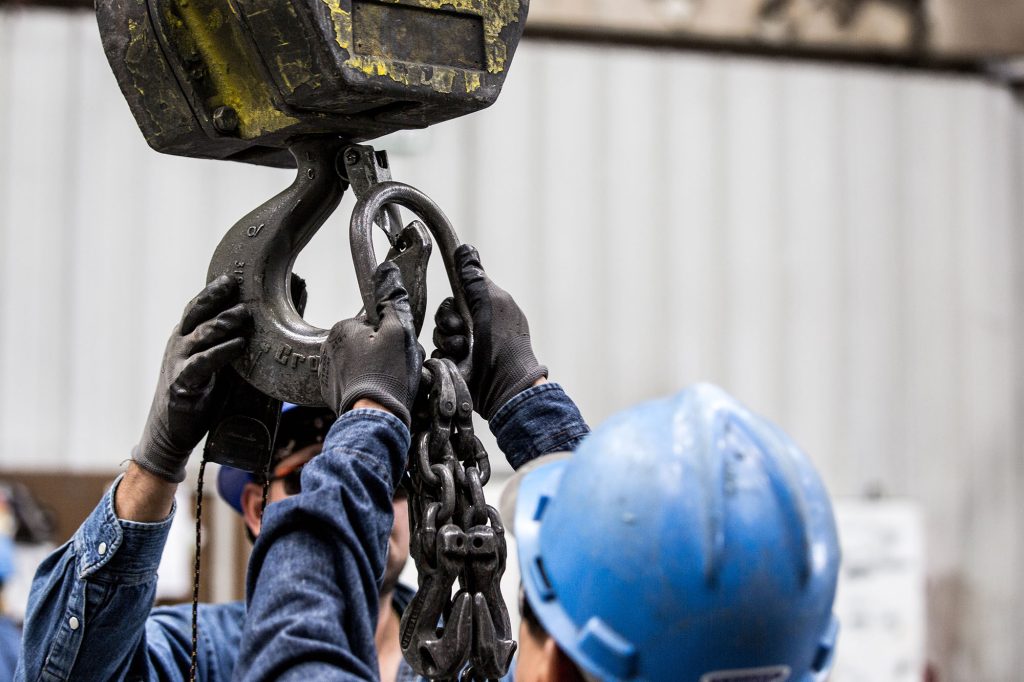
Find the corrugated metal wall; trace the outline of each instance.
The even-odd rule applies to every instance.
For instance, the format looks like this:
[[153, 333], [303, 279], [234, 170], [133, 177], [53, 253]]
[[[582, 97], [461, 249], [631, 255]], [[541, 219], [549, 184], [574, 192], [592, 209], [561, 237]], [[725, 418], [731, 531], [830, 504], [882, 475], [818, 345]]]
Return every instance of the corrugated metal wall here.
[[[1021, 590], [1024, 460], [1020, 442], [1022, 303], [1021, 111], [1003, 88], [968, 78], [747, 60], [620, 48], [526, 43], [499, 104], [483, 114], [395, 140], [390, 146], [395, 176], [420, 187], [445, 207], [465, 241], [477, 243], [494, 278], [516, 294], [533, 321], [538, 352], [595, 423], [622, 407], [702, 379], [718, 382], [792, 432], [818, 462], [834, 494], [854, 496], [872, 491], [919, 500], [925, 508], [930, 582], [930, 654], [947, 680], [1016, 681], [1024, 672], [1018, 637], [1024, 626]], [[147, 149], [110, 74], [89, 15], [0, 12], [0, 466], [109, 470], [126, 458], [145, 417], [163, 343], [183, 304], [202, 286], [209, 254], [232, 222], [291, 181], [287, 172], [160, 156]], [[323, 326], [359, 308], [345, 237], [347, 217], [336, 217], [296, 266], [311, 282], [310, 318]]]

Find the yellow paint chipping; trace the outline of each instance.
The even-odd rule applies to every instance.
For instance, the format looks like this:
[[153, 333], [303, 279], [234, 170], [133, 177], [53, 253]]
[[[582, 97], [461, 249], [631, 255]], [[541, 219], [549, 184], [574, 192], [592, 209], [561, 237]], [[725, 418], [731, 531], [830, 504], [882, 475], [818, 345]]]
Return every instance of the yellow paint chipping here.
[[215, 87], [219, 101], [207, 102], [208, 106], [228, 105], [236, 111], [239, 119], [239, 136], [243, 139], [255, 139], [264, 134], [277, 131], [299, 122], [283, 113], [275, 106], [268, 85], [256, 71], [244, 51], [242, 38], [237, 33], [236, 22], [225, 20], [223, 10], [231, 11], [226, 0], [178, 0], [176, 4], [177, 16], [169, 10], [165, 18], [169, 26], [178, 28], [182, 37], [188, 36], [187, 42], [198, 52], [206, 66], [208, 75]]
[[[482, 86], [481, 74], [473, 70], [434, 65], [422, 67], [395, 60], [354, 53], [351, 45], [353, 30], [351, 13], [342, 8], [340, 0], [321, 0], [330, 11], [337, 45], [350, 54], [345, 65], [372, 77], [386, 77], [405, 86], [426, 85], [438, 93], [449, 94], [457, 87], [463, 88], [466, 93], [472, 93]], [[388, 0], [393, 3], [438, 10], [442, 9], [480, 16], [483, 22], [486, 69], [492, 74], [500, 74], [506, 69], [508, 60], [507, 47], [501, 39], [501, 32], [508, 26], [519, 21], [520, 0], [420, 0], [401, 2]]]
[[351, 51], [352, 22], [351, 13], [341, 9], [340, 0], [322, 0], [329, 10], [334, 24], [336, 41], [341, 48], [347, 51]]
[[[141, 49], [145, 50], [145, 34], [144, 30], [140, 31], [139, 23], [131, 19], [128, 20], [129, 38], [129, 43], [126, 51], [126, 55], [130, 55], [135, 51]], [[145, 90], [137, 84], [136, 80], [132, 79], [135, 88], [138, 93], [143, 96], [145, 95]], [[132, 62], [131, 57], [127, 61]]]
[[507, 48], [500, 38], [501, 31], [510, 24], [518, 22], [520, 0], [416, 0], [414, 5], [428, 9], [447, 9], [467, 14], [474, 14], [482, 17], [484, 29], [485, 51], [487, 58], [487, 70], [491, 73], [502, 73], [507, 65]]
[[285, 85], [288, 89], [293, 91], [302, 85], [307, 85], [313, 87], [319, 87], [320, 83], [320, 74], [314, 71], [309, 63], [301, 59], [285, 62], [280, 55], [276, 59], [277, 69]]

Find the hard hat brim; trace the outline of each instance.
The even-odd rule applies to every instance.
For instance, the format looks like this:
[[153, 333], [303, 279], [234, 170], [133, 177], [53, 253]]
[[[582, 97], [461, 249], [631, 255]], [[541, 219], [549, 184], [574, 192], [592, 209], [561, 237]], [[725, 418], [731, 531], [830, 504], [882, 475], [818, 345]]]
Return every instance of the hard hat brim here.
[[525, 596], [544, 629], [576, 664], [589, 673], [611, 682], [630, 679], [612, 674], [612, 670], [633, 668], [635, 647], [605, 625], [600, 619], [593, 618], [580, 629], [564, 609], [545, 571], [541, 551], [541, 529], [546, 511], [557, 494], [563, 475], [571, 460], [572, 453], [561, 452], [539, 458], [517, 472], [504, 491], [501, 499], [502, 513], [512, 520], [512, 530], [516, 538], [521, 579]]
[[254, 482], [252, 475], [248, 472], [228, 466], [222, 465], [219, 470], [217, 480], [217, 488], [221, 498], [231, 506], [237, 513], [242, 514], [241, 500], [243, 491], [247, 483]]
[[502, 491], [498, 505], [500, 515], [509, 530], [515, 537], [516, 507], [519, 496], [519, 488], [526, 476], [537, 469], [557, 461], [565, 460], [572, 456], [572, 452], [568, 451], [547, 454], [530, 461], [518, 469], [508, 481]]

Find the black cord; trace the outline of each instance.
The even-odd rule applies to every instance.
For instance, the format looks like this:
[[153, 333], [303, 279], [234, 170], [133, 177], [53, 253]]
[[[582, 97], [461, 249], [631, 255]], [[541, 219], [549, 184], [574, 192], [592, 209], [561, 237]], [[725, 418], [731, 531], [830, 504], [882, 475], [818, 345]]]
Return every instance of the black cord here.
[[204, 458], [201, 462], [198, 477], [196, 499], [195, 549], [192, 606], [191, 633], [192, 642], [191, 655], [190, 682], [195, 682], [197, 670], [198, 651], [197, 647], [198, 635], [198, 609], [200, 582], [201, 556], [201, 547], [203, 487], [205, 468], [207, 462]]
[[268, 460], [264, 473], [262, 491], [262, 495], [260, 515], [261, 523], [268, 501], [268, 497], [271, 474], [271, 461]]
[[[190, 682], [195, 682], [196, 678], [198, 655], [198, 610], [201, 568], [201, 549], [203, 488], [205, 469], [208, 460], [202, 459], [198, 475], [196, 499], [195, 552], [192, 603], [191, 636], [192, 641], [190, 675]], [[263, 482], [261, 508], [261, 520], [267, 504], [270, 480], [270, 462], [268, 461]]]

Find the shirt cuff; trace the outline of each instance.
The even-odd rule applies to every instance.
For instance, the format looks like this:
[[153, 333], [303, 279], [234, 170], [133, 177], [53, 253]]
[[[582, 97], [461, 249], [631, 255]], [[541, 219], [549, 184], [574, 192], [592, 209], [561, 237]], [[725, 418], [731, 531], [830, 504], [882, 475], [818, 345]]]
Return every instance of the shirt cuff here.
[[409, 427], [400, 419], [389, 412], [373, 408], [357, 408], [343, 413], [336, 421], [330, 430], [324, 444], [324, 453], [339, 450], [349, 453], [360, 452], [369, 456], [372, 461], [378, 462], [382, 469], [386, 469], [390, 479], [389, 482], [392, 492], [404, 474], [411, 442], [411, 433]]
[[507, 402], [496, 412], [489, 425], [509, 463], [516, 469], [542, 455], [554, 452], [574, 450], [590, 431], [578, 408], [557, 382], [547, 382], [522, 391]]
[[79, 578], [103, 577], [124, 582], [143, 582], [155, 577], [176, 509], [174, 503], [168, 516], [159, 522], [147, 523], [118, 519], [114, 507], [114, 498], [117, 488], [123, 480], [123, 473], [115, 481], [98, 505], [75, 534], [72, 540], [77, 561]]

